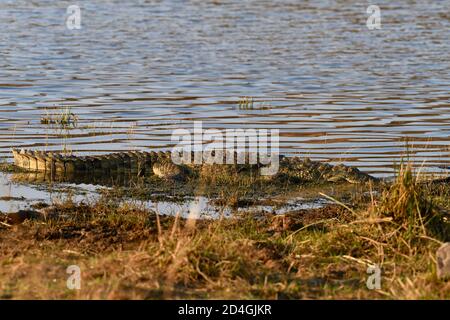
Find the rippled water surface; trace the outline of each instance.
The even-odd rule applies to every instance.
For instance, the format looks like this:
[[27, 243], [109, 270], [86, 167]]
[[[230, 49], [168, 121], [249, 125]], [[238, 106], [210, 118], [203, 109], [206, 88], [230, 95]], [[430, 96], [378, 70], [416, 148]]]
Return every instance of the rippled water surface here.
[[[73, 1], [49, 1], [1, 0], [0, 5], [0, 152], [2, 157], [10, 157], [10, 148], [15, 146], [61, 150], [64, 146], [81, 153], [136, 149], [166, 149], [170, 147], [172, 129], [191, 128], [194, 120], [202, 120], [204, 128], [276, 128], [281, 130], [281, 149], [284, 154], [308, 155], [315, 159], [336, 162], [340, 160], [377, 174], [391, 172], [391, 166], [405, 151], [405, 139], [409, 139], [411, 155], [417, 164], [424, 162], [427, 167], [450, 166], [450, 1], [376, 1], [381, 9], [381, 30], [369, 30], [366, 26], [368, 1], [302, 1], [286, 0], [212, 1], [208, 0], [188, 1], [78, 1], [82, 15], [82, 30], [68, 30], [65, 25], [66, 9]], [[78, 118], [76, 129], [62, 130], [41, 123], [41, 118], [68, 106]], [[246, 96], [254, 98], [253, 110], [238, 110], [238, 99]]]

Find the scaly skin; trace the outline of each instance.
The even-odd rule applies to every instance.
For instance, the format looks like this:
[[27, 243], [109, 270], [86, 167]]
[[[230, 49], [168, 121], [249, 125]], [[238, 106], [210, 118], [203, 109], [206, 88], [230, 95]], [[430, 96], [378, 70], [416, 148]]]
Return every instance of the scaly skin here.
[[338, 182], [361, 183], [371, 181], [376, 181], [378, 179], [367, 174], [354, 167], [351, 167], [341, 164], [334, 166], [328, 163], [312, 161], [308, 158], [288, 157], [281, 159], [278, 176], [286, 176], [293, 180], [315, 182], [313, 181]]
[[[190, 176], [213, 176], [219, 172], [219, 168], [227, 166], [239, 174], [247, 172], [258, 173], [261, 166], [257, 164], [236, 164], [236, 156], [233, 164], [201, 164], [177, 165], [172, 162], [170, 152], [139, 152], [135, 151], [114, 153], [94, 156], [81, 156], [65, 155], [57, 153], [22, 150], [13, 150], [14, 162], [16, 166], [31, 172], [41, 172], [49, 174], [53, 177], [64, 176], [68, 179], [82, 175], [97, 176], [109, 177], [113, 178], [112, 172], [128, 172], [132, 175], [142, 176], [147, 175], [155, 175], [161, 179], [182, 180]], [[307, 158], [289, 157], [280, 156], [278, 173], [273, 176], [268, 176], [268, 180], [288, 178], [291, 182], [340, 182], [361, 183], [378, 180], [356, 168], [342, 165], [335, 166], [325, 163], [312, 161]]]

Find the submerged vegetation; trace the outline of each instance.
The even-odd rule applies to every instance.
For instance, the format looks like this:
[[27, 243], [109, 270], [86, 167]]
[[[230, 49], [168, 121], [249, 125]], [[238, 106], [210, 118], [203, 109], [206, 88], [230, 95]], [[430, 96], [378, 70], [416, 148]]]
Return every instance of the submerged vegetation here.
[[238, 106], [240, 110], [244, 110], [253, 109], [254, 101], [252, 97], [241, 97], [238, 102]]
[[258, 102], [252, 97], [240, 97], [238, 101], [238, 110], [242, 110], [246, 111], [253, 110], [267, 110], [272, 108], [272, 106], [268, 103], [266, 101]]
[[75, 128], [78, 122], [78, 116], [73, 113], [70, 107], [61, 107], [57, 113], [50, 113], [46, 108], [46, 115], [41, 117], [40, 123], [47, 125], [56, 125], [64, 129], [72, 127]]
[[54, 113], [50, 113], [48, 109], [46, 109], [46, 115], [42, 116], [40, 120], [40, 124], [48, 125], [57, 132], [61, 134], [61, 138], [62, 152], [65, 154], [69, 154], [72, 152], [68, 146], [68, 140], [70, 137], [70, 130], [77, 128], [79, 119], [78, 115], [73, 113], [71, 107], [59, 107], [59, 108], [54, 109], [58, 111]]
[[[450, 282], [437, 279], [435, 253], [440, 244], [450, 240], [448, 214], [450, 207], [448, 184], [432, 185], [421, 183], [415, 178], [411, 166], [405, 165], [400, 170], [395, 181], [390, 185], [368, 193], [358, 192], [359, 198], [336, 197], [336, 204], [317, 209], [297, 210], [281, 215], [265, 213], [241, 213], [229, 218], [199, 220], [159, 215], [137, 205], [119, 201], [116, 194], [107, 192], [94, 203], [75, 203], [70, 200], [33, 211], [25, 211], [4, 217], [0, 224], [0, 297], [5, 298], [84, 298], [115, 299], [206, 298], [283, 299], [314, 298], [364, 298], [409, 299], [450, 298]], [[66, 287], [67, 269], [71, 265], [79, 266], [81, 271], [81, 290], [71, 290]], [[373, 267], [381, 270], [381, 287], [371, 288], [367, 286]], [[231, 191], [222, 196], [229, 206], [236, 206], [244, 194], [238, 191], [234, 196]]]

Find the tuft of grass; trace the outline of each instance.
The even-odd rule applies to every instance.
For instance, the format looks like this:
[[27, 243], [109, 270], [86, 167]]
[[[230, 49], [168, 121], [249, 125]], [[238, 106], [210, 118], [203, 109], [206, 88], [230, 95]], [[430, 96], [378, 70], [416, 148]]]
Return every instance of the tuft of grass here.
[[405, 231], [408, 238], [419, 233], [426, 236], [429, 232], [432, 236], [445, 237], [443, 226], [443, 216], [442, 211], [434, 202], [430, 192], [425, 184], [419, 182], [419, 175], [415, 175], [415, 173], [411, 163], [402, 163], [397, 174], [394, 182], [388, 189], [383, 192], [378, 210], [381, 215], [390, 217]]
[[46, 108], [46, 116], [41, 116], [40, 123], [42, 124], [49, 125], [53, 127], [56, 126], [56, 131], [62, 134], [62, 152], [68, 154], [72, 152], [68, 146], [67, 141], [70, 136], [69, 131], [73, 129], [77, 128], [79, 119], [77, 115], [73, 113], [71, 107], [59, 108], [57, 113], [50, 113]]
[[238, 109], [241, 110], [255, 110], [253, 109], [260, 110], [268, 110], [272, 108], [271, 104], [265, 101], [259, 102], [255, 102], [254, 98], [252, 97], [240, 97], [238, 101]]
[[46, 110], [46, 115], [41, 117], [40, 122], [41, 124], [52, 125], [57, 125], [61, 128], [64, 129], [72, 127], [74, 128], [77, 126], [78, 120], [78, 116], [76, 115], [72, 112], [71, 107], [66, 107], [60, 109], [59, 113], [53, 114]]
[[240, 97], [238, 102], [238, 106], [240, 110], [252, 110], [254, 105], [254, 101], [252, 97]]

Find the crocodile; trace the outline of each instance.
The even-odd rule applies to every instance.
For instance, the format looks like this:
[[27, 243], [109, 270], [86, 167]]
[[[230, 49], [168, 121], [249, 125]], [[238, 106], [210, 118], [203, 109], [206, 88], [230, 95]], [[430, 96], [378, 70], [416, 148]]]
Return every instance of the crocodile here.
[[[63, 177], [67, 180], [75, 180], [82, 176], [94, 180], [97, 176], [110, 177], [122, 172], [134, 176], [155, 176], [162, 179], [171, 180], [183, 180], [190, 177], [207, 176], [211, 177], [230, 168], [230, 172], [244, 173], [249, 172], [253, 174], [261, 168], [261, 164], [239, 164], [236, 151], [233, 164], [195, 164], [191, 163], [181, 164], [173, 163], [170, 151], [146, 152], [137, 151], [119, 152], [101, 155], [80, 156], [51, 152], [12, 149], [14, 164], [24, 171], [37, 173], [43, 176], [49, 176], [53, 178]], [[265, 176], [267, 180], [286, 179], [292, 182], [338, 182], [361, 183], [378, 180], [378, 179], [353, 167], [341, 164], [333, 165], [323, 162], [313, 161], [308, 158], [294, 157], [287, 157], [279, 155], [279, 171], [274, 176]], [[248, 152], [244, 159], [248, 161]], [[194, 159], [194, 153], [192, 153], [192, 159]], [[223, 171], [218, 171], [219, 167]]]

